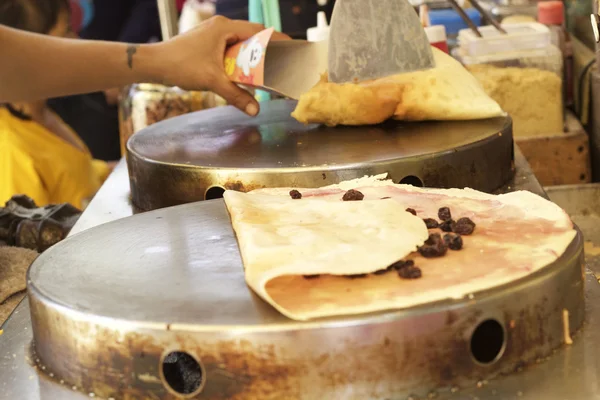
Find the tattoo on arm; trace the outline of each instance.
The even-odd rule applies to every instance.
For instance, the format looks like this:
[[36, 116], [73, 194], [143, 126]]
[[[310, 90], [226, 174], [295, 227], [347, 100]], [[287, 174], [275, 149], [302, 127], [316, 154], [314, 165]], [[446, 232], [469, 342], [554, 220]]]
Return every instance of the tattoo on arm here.
[[129, 45], [128, 46], [126, 51], [127, 55], [127, 60], [129, 69], [133, 69], [133, 57], [135, 53], [136, 53], [139, 46], [140, 45], [131, 44]]

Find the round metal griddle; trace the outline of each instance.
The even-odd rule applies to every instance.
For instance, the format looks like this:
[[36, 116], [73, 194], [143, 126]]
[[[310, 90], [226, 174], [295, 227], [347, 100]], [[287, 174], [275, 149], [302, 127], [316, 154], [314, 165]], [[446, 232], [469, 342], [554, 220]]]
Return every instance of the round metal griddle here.
[[404, 123], [391, 121], [377, 126], [347, 127], [304, 126], [290, 117], [296, 102], [287, 100], [265, 102], [258, 118], [250, 118], [230, 106], [197, 112], [160, 122], [138, 132], [130, 140], [127, 147], [132, 199], [135, 206], [143, 211], [219, 197], [224, 189], [245, 191], [265, 187], [318, 187], [364, 176], [388, 172], [393, 181], [433, 187], [467, 187], [490, 192], [500, 187], [511, 177], [513, 154], [512, 123], [509, 117], [475, 121]]
[[563, 309], [569, 310], [571, 333], [581, 327], [584, 318], [583, 253], [580, 233], [560, 260], [524, 279], [459, 300], [437, 302], [405, 310], [300, 322], [289, 320], [261, 300], [246, 286], [239, 251], [223, 200], [213, 200], [148, 212], [97, 227], [65, 240], [42, 254], [29, 269], [28, 284], [35, 348], [39, 371], [70, 387], [105, 398], [172, 399], [187, 387], [174, 385], [169, 361], [173, 356], [199, 368], [180, 369], [180, 381], [189, 381], [189, 399], [393, 399], [433, 397], [454, 387], [468, 386], [502, 373], [509, 373], [551, 352], [563, 343]]

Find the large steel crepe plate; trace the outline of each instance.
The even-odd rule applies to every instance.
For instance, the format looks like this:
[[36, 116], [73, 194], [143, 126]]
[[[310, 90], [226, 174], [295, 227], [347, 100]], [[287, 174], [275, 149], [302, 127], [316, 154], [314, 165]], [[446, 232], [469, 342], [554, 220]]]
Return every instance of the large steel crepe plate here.
[[[560, 260], [523, 279], [458, 300], [438, 302], [403, 310], [299, 322], [287, 319], [255, 295], [245, 284], [242, 261], [223, 200], [212, 200], [148, 212], [93, 228], [63, 241], [40, 256], [29, 270], [28, 284], [36, 360], [42, 374], [96, 397], [120, 399], [173, 399], [182, 394], [195, 399], [387, 399], [422, 398], [455, 387], [472, 387], [497, 375], [511, 372], [550, 354], [563, 344], [565, 329], [574, 334], [584, 321], [583, 248], [579, 233]], [[569, 325], [564, 325], [563, 310], [569, 311]]]
[[348, 127], [333, 128], [317, 125], [302, 125], [289, 116], [297, 102], [285, 100], [263, 103], [258, 118], [250, 118], [230, 106], [202, 111], [160, 122], [138, 132], [129, 140], [127, 149], [132, 198], [134, 205], [144, 211], [219, 197], [225, 188], [244, 191], [266, 187], [318, 187], [364, 176], [387, 172], [394, 181], [432, 187], [467, 187], [490, 192], [500, 187], [510, 179], [512, 172], [513, 150], [512, 121], [507, 117], [476, 121], [405, 123], [392, 121], [376, 126]]

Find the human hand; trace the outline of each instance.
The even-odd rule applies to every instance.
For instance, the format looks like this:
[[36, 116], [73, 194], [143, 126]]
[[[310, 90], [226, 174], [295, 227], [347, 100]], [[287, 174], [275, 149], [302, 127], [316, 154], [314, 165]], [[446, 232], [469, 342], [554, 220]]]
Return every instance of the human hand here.
[[[187, 90], [209, 90], [221, 96], [230, 104], [252, 116], [256, 115], [259, 110], [258, 104], [251, 94], [230, 81], [225, 73], [224, 58], [226, 48], [236, 43], [247, 39], [264, 29], [264, 26], [243, 21], [234, 21], [221, 16], [217, 16], [204, 21], [196, 28], [172, 39], [155, 45], [155, 59], [157, 66], [152, 73], [154, 80], [167, 85], [180, 87]], [[286, 35], [277, 33], [273, 35], [273, 40], [283, 40], [290, 38]]]

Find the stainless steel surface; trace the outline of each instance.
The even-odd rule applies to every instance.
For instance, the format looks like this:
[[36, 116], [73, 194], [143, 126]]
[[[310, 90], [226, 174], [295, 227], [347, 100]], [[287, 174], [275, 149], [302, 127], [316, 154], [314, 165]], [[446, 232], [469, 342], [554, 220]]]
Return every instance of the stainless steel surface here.
[[[434, 398], [442, 400], [497, 400], [591, 400], [600, 399], [599, 383], [600, 369], [597, 361], [600, 357], [600, 286], [597, 281], [591, 274], [586, 274], [586, 317], [585, 328], [574, 337], [574, 344], [560, 349], [548, 358], [541, 359], [532, 366], [518, 370], [508, 376], [490, 380], [481, 380], [478, 385], [459, 389], [455, 388], [450, 391], [438, 391]], [[90, 399], [89, 395], [75, 391], [65, 384], [55, 383], [41, 375], [27, 362], [29, 345], [32, 339], [28, 302], [24, 301], [17, 311], [3, 328], [5, 332], [0, 338], [0, 400], [79, 400]], [[420, 399], [414, 395], [412, 399]]]
[[[562, 310], [569, 309], [571, 333], [580, 328], [584, 315], [582, 241], [580, 236], [558, 262], [527, 278], [459, 301], [445, 301], [400, 311], [327, 319], [305, 323], [289, 320], [255, 296], [246, 285], [235, 236], [223, 200], [214, 200], [154, 211], [106, 224], [67, 239], [42, 254], [29, 269], [28, 289], [36, 351], [45, 372], [87, 391], [104, 397], [171, 398], [160, 368], [162, 358], [172, 351], [183, 351], [204, 362], [206, 384], [203, 399], [277, 399], [287, 396], [300, 399], [338, 398], [379, 399], [414, 394], [425, 396], [433, 389], [475, 385], [478, 380], [487, 379], [548, 355], [563, 342]], [[485, 366], [477, 362], [468, 347], [477, 325], [491, 318], [506, 329], [505, 349], [498, 361]]]
[[96, 226], [133, 215], [133, 211], [131, 206], [130, 193], [128, 182], [128, 173], [125, 159], [122, 159], [115, 168], [72, 229], [69, 236], [73, 236], [75, 234]]
[[[539, 363], [509, 376], [491, 380], [482, 380], [479, 384], [457, 390], [438, 392], [437, 399], [453, 399], [560, 400], [564, 399], [573, 400], [598, 399], [598, 377], [600, 373], [597, 363], [600, 353], [597, 343], [600, 339], [600, 288], [595, 279], [588, 275], [586, 289], [587, 317], [585, 329], [575, 337], [574, 345], [561, 349], [548, 360], [544, 359]], [[28, 304], [24, 301], [3, 328], [5, 333], [0, 338], [0, 399], [21, 399], [34, 400], [51, 399], [78, 400], [89, 398], [88, 394], [73, 391], [67, 384], [54, 383], [40, 375], [25, 361], [30, 342], [32, 338]], [[121, 164], [87, 209], [73, 231], [80, 231], [92, 226], [131, 214], [126, 198], [128, 183], [124, 166]], [[515, 153], [516, 175], [501, 191], [528, 190], [543, 195], [543, 191], [533, 176], [526, 162], [517, 148]], [[112, 202], [112, 207], [105, 207]]]
[[547, 192], [551, 200], [567, 211], [573, 220], [579, 227], [582, 231], [586, 240], [585, 245], [588, 266], [600, 280], [600, 184], [595, 183], [592, 184], [556, 186], [547, 188]]
[[[71, 400], [89, 398], [88, 394], [84, 395], [63, 384], [56, 384], [42, 375], [38, 375], [37, 368], [32, 366], [35, 360], [31, 359], [29, 351], [32, 339], [31, 324], [29, 305], [27, 298], [20, 304], [2, 327], [3, 333], [0, 337], [0, 400]], [[105, 223], [133, 215], [129, 200], [129, 193], [128, 176], [126, 162], [122, 159], [77, 222], [69, 234], [71, 236], [90, 228]]]
[[158, 5], [159, 15], [161, 26], [161, 31], [163, 40], [167, 40], [173, 37], [178, 34], [178, 14], [175, 0], [156, 0]]
[[281, 99], [263, 104], [261, 114], [256, 118], [250, 118], [230, 107], [207, 110], [178, 117], [155, 124], [135, 134], [128, 143], [128, 159], [133, 203], [143, 211], [204, 200], [211, 186], [246, 191], [261, 187], [317, 187], [359, 177], [387, 172], [397, 183], [407, 177], [415, 177], [429, 187], [470, 187], [489, 192], [501, 187], [512, 175], [511, 162], [513, 158], [512, 124], [509, 118], [499, 118], [480, 121], [454, 122], [404, 123], [391, 122], [378, 126], [329, 128], [316, 125], [302, 125], [291, 118], [290, 114], [297, 103]]
[[433, 68], [435, 64], [430, 44], [418, 17], [408, 0], [379, 0], [375, 1], [353, 0], [338, 0], [335, 4], [331, 20], [329, 42], [328, 76], [330, 81], [340, 83], [365, 81], [408, 72]]

